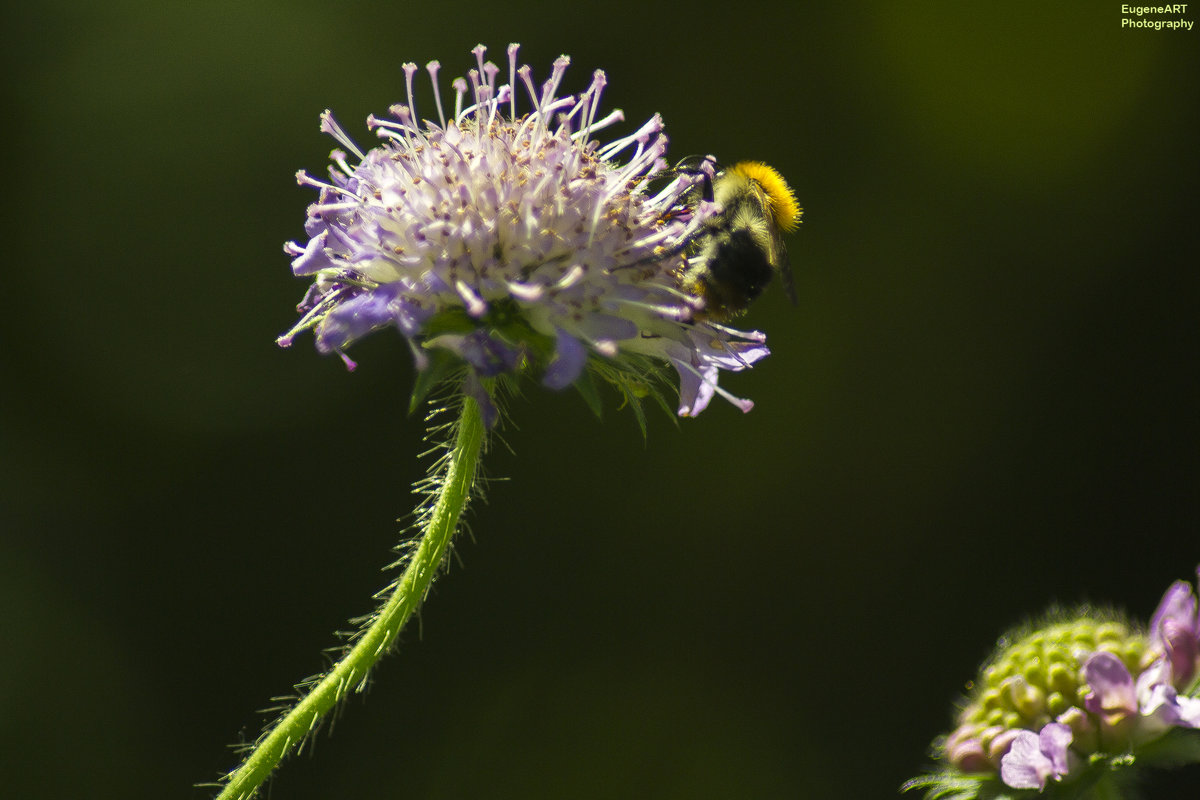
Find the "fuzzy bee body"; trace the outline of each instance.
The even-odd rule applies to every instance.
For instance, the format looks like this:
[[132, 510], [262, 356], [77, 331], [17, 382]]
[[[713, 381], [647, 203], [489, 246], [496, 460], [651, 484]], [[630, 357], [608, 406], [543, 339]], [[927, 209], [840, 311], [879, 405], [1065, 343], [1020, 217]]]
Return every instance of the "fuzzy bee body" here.
[[704, 308], [697, 312], [697, 318], [720, 322], [739, 315], [760, 295], [775, 273], [780, 273], [784, 287], [794, 304], [795, 298], [789, 263], [782, 235], [796, 229], [802, 212], [790, 187], [776, 170], [760, 162], [740, 162], [716, 174], [711, 183], [713, 199], [721, 209], [705, 226], [692, 242], [694, 251], [679, 276], [681, 289], [703, 300]]

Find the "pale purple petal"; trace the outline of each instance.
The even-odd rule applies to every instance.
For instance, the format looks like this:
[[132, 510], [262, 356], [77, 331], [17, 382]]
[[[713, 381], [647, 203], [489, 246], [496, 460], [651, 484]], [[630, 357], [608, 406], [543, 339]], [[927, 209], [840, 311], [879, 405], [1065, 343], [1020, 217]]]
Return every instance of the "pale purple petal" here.
[[1168, 589], [1151, 619], [1150, 628], [1151, 647], [1167, 655], [1172, 669], [1172, 682], [1177, 686], [1187, 685], [1196, 674], [1197, 663], [1200, 658], [1200, 621], [1197, 617], [1197, 602], [1190, 583], [1176, 580]]
[[[723, 338], [707, 335], [700, 329], [689, 330], [689, 337], [693, 350], [704, 364], [732, 371], [739, 371], [748, 367], [757, 361], [769, 355], [769, 350], [761, 340], [755, 339], [744, 341]], [[762, 336], [756, 332], [747, 332], [747, 336]]]
[[674, 358], [670, 358], [680, 377], [680, 402], [677, 415], [686, 417], [695, 416], [704, 410], [709, 404], [715, 392], [716, 369], [714, 368], [705, 374], [685, 362]]
[[1190, 683], [1197, 670], [1197, 664], [1200, 659], [1200, 641], [1191, 627], [1180, 623], [1173, 619], [1166, 619], [1162, 626], [1162, 640], [1172, 668], [1172, 680], [1176, 685], [1185, 686]]
[[[680, 404], [678, 412], [680, 416], [695, 416], [706, 408], [716, 393], [745, 412], [753, 409], [753, 402], [730, 394], [718, 385], [719, 370], [738, 371], [748, 368], [756, 361], [768, 355], [769, 351], [760, 340], [745, 341], [719, 338], [716, 334], [724, 334], [728, 329], [711, 328], [711, 335], [705, 335], [699, 328], [688, 331], [687, 344], [676, 341], [667, 341], [662, 344], [663, 352], [676, 368], [680, 376]], [[746, 336], [759, 336], [754, 331]]]
[[556, 352], [543, 377], [543, 384], [552, 389], [560, 390], [570, 385], [579, 377], [587, 358], [587, 350], [579, 340], [559, 328], [556, 335]]
[[999, 726], [991, 726], [986, 732], [991, 738], [986, 750], [986, 754], [991, 764], [997, 765], [1010, 748], [1020, 729], [1003, 728]]
[[1200, 698], [1188, 696], [1176, 695], [1175, 702], [1178, 708], [1179, 722], [1175, 724], [1185, 727], [1194, 728], [1200, 728]]
[[1085, 680], [1092, 690], [1085, 699], [1085, 707], [1091, 712], [1101, 716], [1108, 724], [1114, 724], [1127, 715], [1136, 713], [1138, 708], [1134, 681], [1128, 670], [1118, 657], [1108, 652], [1097, 652], [1088, 658], [1084, 665]]
[[1139, 674], [1136, 680], [1136, 694], [1140, 707], [1145, 705], [1146, 699], [1153, 688], [1160, 684], [1170, 684], [1172, 671], [1171, 666], [1167, 658], [1163, 656], [1156, 660]]
[[1002, 758], [1000, 774], [1004, 783], [1010, 787], [1018, 789], [1043, 789], [1049, 776], [1053, 773], [1054, 763], [1041, 752], [1039, 737], [1034, 731], [1023, 730], [1018, 732], [1008, 753]]
[[1174, 582], [1165, 593], [1150, 621], [1150, 637], [1152, 641], [1161, 641], [1163, 624], [1165, 620], [1171, 619], [1184, 626], [1195, 627], [1196, 623], [1196, 600], [1191, 585], [1185, 581], [1180, 580]]
[[977, 727], [960, 727], [949, 736], [944, 746], [945, 754], [950, 763], [963, 772], [981, 772], [988, 771], [991, 767], [984, 751], [980, 731]]
[[327, 236], [326, 232], [322, 231], [321, 233], [313, 237], [292, 262], [293, 273], [298, 276], [313, 275], [323, 269], [331, 268], [335, 264], [329, 259], [325, 249]]
[[476, 371], [482, 377], [494, 377], [504, 372], [513, 370], [520, 362], [522, 357], [519, 349], [512, 347], [492, 336], [485, 330], [477, 330], [463, 337], [459, 353]]
[[418, 305], [404, 297], [398, 297], [391, 305], [394, 321], [401, 333], [411, 339], [417, 335], [428, 320], [433, 314], [432, 310]]
[[430, 358], [426, 350], [410, 340], [409, 342], [410, 350], [413, 355], [415, 369], [420, 372], [428, 368], [430, 364]]
[[1069, 768], [1068, 749], [1073, 740], [1073, 732], [1067, 725], [1059, 723], [1049, 723], [1043, 727], [1039, 735], [1039, 745], [1042, 753], [1048, 757], [1052, 764], [1055, 776], [1061, 776], [1066, 774]]
[[501, 341], [484, 329], [478, 329], [467, 334], [446, 334], [428, 339], [425, 343], [426, 348], [438, 348], [446, 350], [459, 356], [481, 377], [494, 377], [515, 368], [522, 358], [522, 351]]
[[1200, 728], [1200, 698], [1193, 698], [1179, 695], [1173, 686], [1161, 683], [1151, 688], [1142, 705], [1141, 712], [1143, 716], [1141, 733], [1147, 737], [1155, 735], [1171, 727]]
[[1019, 789], [1044, 789], [1048, 779], [1059, 780], [1070, 771], [1072, 757], [1069, 749], [1072, 739], [1072, 732], [1068, 726], [1058, 723], [1049, 723], [1037, 734], [1028, 730], [1018, 731], [1008, 752], [1001, 760], [1001, 778], [1007, 786]]
[[578, 330], [585, 337], [592, 340], [600, 340], [619, 341], [633, 338], [638, 335], [638, 327], [631, 320], [606, 314], [592, 313], [584, 317], [578, 324]]
[[395, 318], [391, 303], [395, 296], [394, 292], [384, 287], [380, 287], [374, 291], [368, 291], [343, 301], [325, 316], [317, 330], [317, 347], [322, 352], [338, 351], [369, 332], [392, 323]]
[[1080, 752], [1094, 752], [1099, 746], [1099, 735], [1094, 718], [1083, 709], [1077, 706], [1072, 706], [1055, 718], [1056, 722], [1066, 725], [1070, 728], [1073, 736], [1072, 742]]
[[1138, 676], [1136, 687], [1140, 715], [1135, 736], [1142, 741], [1154, 738], [1172, 727], [1200, 728], [1200, 698], [1181, 696], [1171, 682], [1172, 666], [1165, 655], [1156, 661]]

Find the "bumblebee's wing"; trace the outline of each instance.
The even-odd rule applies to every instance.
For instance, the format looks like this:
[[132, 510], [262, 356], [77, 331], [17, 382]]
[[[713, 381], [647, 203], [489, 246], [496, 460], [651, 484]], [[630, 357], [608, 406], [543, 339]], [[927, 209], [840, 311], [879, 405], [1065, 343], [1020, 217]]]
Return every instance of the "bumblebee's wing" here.
[[792, 272], [786, 247], [781, 236], [775, 235], [773, 244], [775, 251], [782, 285], [789, 299], [793, 306], [798, 305], [798, 301]]

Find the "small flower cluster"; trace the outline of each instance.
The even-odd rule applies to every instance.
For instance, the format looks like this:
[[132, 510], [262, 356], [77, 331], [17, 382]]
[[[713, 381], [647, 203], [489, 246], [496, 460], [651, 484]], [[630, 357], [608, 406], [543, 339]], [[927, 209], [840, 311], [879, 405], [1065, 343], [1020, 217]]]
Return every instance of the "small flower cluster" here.
[[[589, 87], [577, 96], [557, 96], [569, 59], [561, 56], [545, 84], [535, 86], [528, 66], [517, 67], [517, 45], [508, 47], [508, 84], [498, 84], [499, 67], [485, 60], [482, 44], [473, 51], [477, 67], [454, 82], [454, 112], [448, 115], [440, 97], [437, 61], [429, 64], [438, 122], [420, 121], [412, 97], [416, 64], [405, 64], [408, 102], [390, 108], [391, 119], [367, 119], [384, 143], [364, 153], [325, 111], [321, 127], [346, 149], [333, 151], [328, 182], [300, 173], [299, 182], [319, 189], [319, 199], [308, 210], [306, 243], [288, 242], [294, 274], [316, 278], [300, 307], [303, 317], [278, 343], [287, 347], [299, 331], [313, 329], [319, 351], [341, 354], [353, 341], [376, 329], [395, 326], [409, 341], [419, 370], [426, 372], [447, 360], [465, 369], [464, 389], [478, 400], [490, 425], [497, 415], [483, 379], [532, 370], [547, 387], [562, 388], [576, 383], [592, 359], [602, 362], [602, 376], [647, 363], [671, 363], [680, 375], [680, 415], [697, 415], [717, 392], [745, 411], [753, 404], [718, 387], [718, 372], [743, 370], [768, 354], [762, 333], [737, 331], [703, 319], [701, 299], [681, 290], [677, 276], [684, 270], [686, 247], [718, 209], [695, 188], [712, 177], [712, 163], [682, 175], [666, 167], [662, 118], [656, 115], [631, 134], [601, 145], [593, 134], [623, 119], [620, 110], [601, 117], [599, 109], [606, 76], [597, 70]], [[518, 88], [522, 86], [533, 111], [517, 115]]]
[[1200, 663], [1200, 621], [1195, 594], [1189, 584], [1179, 580], [1167, 590], [1145, 633], [1125, 621], [1088, 614], [1048, 625], [1006, 644], [981, 673], [975, 691], [958, 716], [958, 726], [936, 746], [937, 755], [950, 766], [946, 772], [909, 782], [905, 788], [927, 788], [934, 797], [951, 783], [960, 791], [974, 777], [976, 789], [997, 776], [1010, 789], [1044, 791], [1048, 785], [1077, 777], [1089, 764], [1105, 760], [1109, 766], [1131, 765], [1143, 747], [1173, 729], [1200, 729], [1200, 699], [1187, 693], [1195, 691]]

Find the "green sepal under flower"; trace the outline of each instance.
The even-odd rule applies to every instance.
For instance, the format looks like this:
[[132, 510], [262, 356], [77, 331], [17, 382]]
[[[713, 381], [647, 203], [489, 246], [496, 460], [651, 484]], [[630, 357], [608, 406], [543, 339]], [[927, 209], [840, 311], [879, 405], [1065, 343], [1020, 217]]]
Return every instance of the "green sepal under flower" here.
[[597, 419], [601, 419], [603, 415], [603, 403], [592, 375], [592, 371], [586, 368], [573, 385]]
[[[439, 387], [460, 384], [466, 375], [460, 352], [467, 348], [463, 340], [474, 339], [483, 350], [476, 360], [476, 369], [489, 378], [503, 373], [511, 378], [536, 380], [555, 356], [556, 341], [534, 330], [512, 303], [496, 302], [482, 320], [476, 320], [460, 310], [452, 309], [440, 313], [426, 324], [430, 334], [427, 341], [417, 346], [417, 357], [423, 368], [418, 370], [409, 404], [409, 413], [413, 414]], [[600, 419], [603, 413], [602, 383], [612, 386], [622, 398], [618, 408], [630, 407], [643, 437], [647, 436], [647, 423], [642, 401], [651, 398], [673, 422], [676, 417], [665, 395], [668, 382], [663, 366], [651, 358], [636, 353], [620, 352], [608, 359], [589, 359], [573, 385], [591, 411]], [[495, 405], [496, 397], [485, 387], [495, 385], [485, 378], [476, 389], [487, 395], [477, 397], [482, 406]], [[486, 370], [488, 358], [505, 369]]]
[[901, 787], [901, 791], [924, 790], [924, 800], [1040, 800], [1134, 800], [1137, 796], [1133, 772], [1124, 768], [1133, 764], [1131, 756], [1122, 755], [1115, 757], [1102, 757], [1093, 759], [1087, 772], [1072, 782], [1048, 784], [1043, 790], [1031, 789], [1015, 789], [1008, 786], [996, 775], [967, 775], [951, 770], [919, 777], [909, 781]]
[[[593, 359], [588, 365], [586, 373], [590, 378], [599, 378], [619, 392], [622, 399], [618, 409], [628, 407], [633, 414], [644, 439], [647, 435], [646, 415], [641, 401], [651, 399], [678, 425], [678, 421], [664, 395], [664, 387], [667, 382], [663, 369], [650, 359], [632, 354], [622, 354], [612, 363]], [[600, 400], [598, 393], [591, 401], [585, 394], [585, 400], [591, 406], [593, 400], [598, 404]], [[596, 390], [596, 382], [591, 379], [591, 392]]]
[[428, 355], [426, 368], [417, 372], [410, 398], [408, 413], [413, 416], [438, 386], [453, 382], [461, 382], [464, 371], [461, 360], [449, 352], [441, 349], [434, 349]]
[[956, 771], [947, 771], [925, 775], [912, 779], [901, 786], [901, 793], [916, 790], [923, 790], [925, 800], [1020, 800], [1035, 793], [1028, 790], [1017, 790], [1007, 787], [994, 776], [969, 776]]

